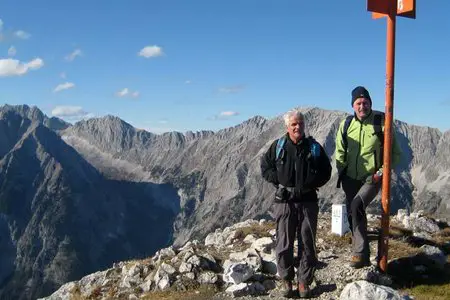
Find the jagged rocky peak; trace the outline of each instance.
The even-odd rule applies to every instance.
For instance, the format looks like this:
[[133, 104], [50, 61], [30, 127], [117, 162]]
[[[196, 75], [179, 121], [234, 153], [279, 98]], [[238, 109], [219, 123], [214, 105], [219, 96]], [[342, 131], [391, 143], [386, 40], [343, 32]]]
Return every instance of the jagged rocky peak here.
[[231, 138], [236, 138], [237, 136], [248, 137], [252, 138], [260, 134], [267, 126], [267, 120], [260, 116], [255, 116], [235, 126], [223, 129], [218, 131], [215, 135], [219, 140], [225, 140]]
[[128, 123], [116, 116], [110, 115], [105, 115], [107, 116], [97, 118], [93, 118], [86, 120], [79, 121], [75, 124], [75, 128], [80, 129], [107, 129], [111, 131], [124, 132], [124, 131], [135, 132], [136, 130], [132, 125]]
[[64, 133], [64, 135], [69, 135], [72, 133], [89, 141], [90, 143], [95, 145], [102, 149], [115, 152], [116, 153], [128, 150], [132, 147], [133, 141], [137, 136], [147, 135], [151, 137], [151, 133], [136, 129], [130, 124], [115, 116], [109, 115], [99, 118], [93, 118], [77, 122], [74, 126]]
[[6, 104], [0, 107], [0, 118], [13, 118], [12, 115], [17, 115], [24, 119], [28, 119], [34, 123], [41, 123], [47, 127], [55, 131], [64, 130], [72, 125], [56, 117], [48, 118], [40, 109], [35, 106], [31, 107], [27, 105], [10, 105]]
[[242, 123], [245, 125], [251, 125], [260, 126], [264, 124], [267, 120], [263, 117], [258, 115], [251, 118], [244, 122]]
[[182, 145], [185, 143], [186, 139], [185, 135], [183, 133], [176, 131], [170, 131], [172, 132], [167, 132], [162, 134], [160, 137], [163, 142], [163, 143], [177, 147]]
[[188, 131], [185, 133], [186, 141], [190, 141], [192, 140], [208, 138], [213, 135], [214, 135], [214, 132], [209, 130], [203, 130], [199, 131], [195, 131], [197, 132], [189, 131]]
[[[256, 219], [249, 219], [225, 228], [219, 228], [209, 233], [203, 241], [195, 240], [189, 241], [181, 247], [172, 246], [161, 249], [154, 255], [145, 259], [114, 263], [112, 267], [86, 276], [80, 280], [67, 283], [45, 300], [69, 299], [75, 297], [86, 299], [95, 293], [98, 300], [107, 297], [122, 299], [152, 299], [164, 294], [169, 299], [191, 298], [194, 294], [196, 299], [232, 299], [239, 296], [245, 299], [283, 299], [279, 289], [282, 284], [277, 272], [275, 248], [276, 240], [276, 226], [274, 220]], [[443, 277], [450, 279], [449, 264], [446, 260], [446, 252], [450, 243], [450, 236], [442, 240], [442, 234], [449, 229], [448, 225], [417, 213], [407, 215], [405, 211], [400, 211], [398, 215], [392, 218], [392, 237], [389, 266], [393, 271], [388, 275], [380, 272], [376, 267], [377, 240], [370, 241], [372, 265], [356, 270], [349, 266], [351, 251], [350, 234], [340, 236], [330, 232], [331, 222], [330, 214], [319, 214], [316, 249], [319, 262], [312, 285], [312, 294], [315, 299], [381, 299], [381, 295], [386, 299], [411, 299], [404, 292], [396, 289], [409, 288], [417, 284], [426, 284]], [[380, 230], [380, 216], [368, 214], [369, 230]], [[294, 253], [297, 253], [298, 244], [294, 244]], [[412, 289], [409, 295], [416, 296]], [[410, 275], [405, 279], [404, 274]]]
[[0, 108], [0, 114], [5, 114], [11, 112], [16, 113], [23, 117], [31, 120], [35, 122], [40, 122], [42, 123], [46, 117], [36, 106], [29, 107], [28, 105], [10, 105], [6, 104], [1, 107]]

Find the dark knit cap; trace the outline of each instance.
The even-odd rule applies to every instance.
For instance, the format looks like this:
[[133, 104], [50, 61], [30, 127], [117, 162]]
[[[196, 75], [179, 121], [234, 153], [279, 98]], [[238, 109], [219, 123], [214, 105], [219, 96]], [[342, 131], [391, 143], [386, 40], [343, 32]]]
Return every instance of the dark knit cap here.
[[354, 101], [359, 98], [364, 98], [368, 99], [372, 103], [370, 95], [367, 89], [362, 86], [358, 86], [352, 90], [351, 94], [352, 98], [351, 105], [353, 106]]

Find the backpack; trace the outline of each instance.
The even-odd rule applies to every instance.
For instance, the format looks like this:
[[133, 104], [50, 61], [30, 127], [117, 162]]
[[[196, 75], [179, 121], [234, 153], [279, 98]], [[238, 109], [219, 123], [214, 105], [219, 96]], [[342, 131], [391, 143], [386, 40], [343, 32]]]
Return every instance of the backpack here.
[[[306, 166], [306, 177], [302, 179], [304, 180], [303, 184], [311, 185], [310, 189], [316, 190], [320, 187], [324, 185], [330, 179], [332, 167], [328, 159], [326, 159], [322, 156], [321, 149], [321, 145], [310, 136], [306, 139], [309, 144], [309, 152], [304, 159], [307, 161]], [[285, 154], [284, 146], [286, 142], [287, 136], [280, 137], [277, 142], [276, 153], [276, 161], [281, 160], [281, 164], [283, 164], [284, 152]]]
[[[319, 156], [320, 158], [320, 147], [318, 143], [311, 137], [308, 137], [308, 138], [310, 145], [310, 153], [314, 159], [318, 159]], [[276, 151], [276, 160], [283, 159], [284, 155], [284, 145], [286, 141], [286, 136], [282, 136], [284, 137], [279, 138], [277, 142]]]

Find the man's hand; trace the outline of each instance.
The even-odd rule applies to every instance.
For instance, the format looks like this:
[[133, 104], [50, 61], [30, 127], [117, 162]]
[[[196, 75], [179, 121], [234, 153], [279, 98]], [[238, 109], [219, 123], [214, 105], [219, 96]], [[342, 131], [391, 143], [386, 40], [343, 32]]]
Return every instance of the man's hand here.
[[279, 183], [277, 190], [275, 194], [275, 202], [285, 202], [287, 201], [289, 197], [289, 193], [286, 188], [286, 187], [280, 184]]
[[378, 170], [380, 171], [378, 171], [374, 174], [372, 176], [372, 182], [376, 184], [377, 183], [379, 183], [382, 179], [382, 171]]

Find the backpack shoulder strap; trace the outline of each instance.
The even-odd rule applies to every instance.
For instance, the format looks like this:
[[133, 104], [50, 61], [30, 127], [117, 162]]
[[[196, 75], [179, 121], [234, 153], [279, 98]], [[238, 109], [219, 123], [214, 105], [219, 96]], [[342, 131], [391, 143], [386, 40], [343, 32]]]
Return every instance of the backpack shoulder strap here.
[[278, 139], [276, 149], [276, 160], [278, 160], [279, 159], [281, 155], [284, 150], [284, 145], [286, 141], [286, 136], [282, 136], [282, 137]]
[[319, 156], [320, 158], [320, 146], [316, 140], [311, 136], [308, 137], [309, 145], [309, 149], [311, 154], [314, 159], [317, 159]]
[[350, 125], [351, 121], [352, 121], [354, 116], [352, 115], [350, 115], [346, 117], [343, 128], [342, 135], [342, 139], [344, 146], [344, 150], [345, 154], [347, 152], [348, 144], [347, 135], [348, 129]]
[[382, 122], [384, 118], [384, 113], [381, 112], [374, 115], [373, 124], [375, 133], [377, 134], [382, 132]]
[[381, 112], [374, 115], [373, 124], [375, 136], [376, 134], [381, 144], [381, 147], [383, 147], [384, 143], [384, 134], [382, 126], [383, 125], [382, 123], [384, 119], [384, 113]]
[[382, 165], [384, 152], [384, 134], [382, 126], [382, 123], [384, 119], [385, 114], [382, 112], [380, 112], [376, 114], [375, 113], [373, 121], [374, 133], [377, 137], [379, 139], [380, 145], [380, 158], [379, 156], [380, 161], [379, 162], [375, 161], [375, 167], [378, 168]]

